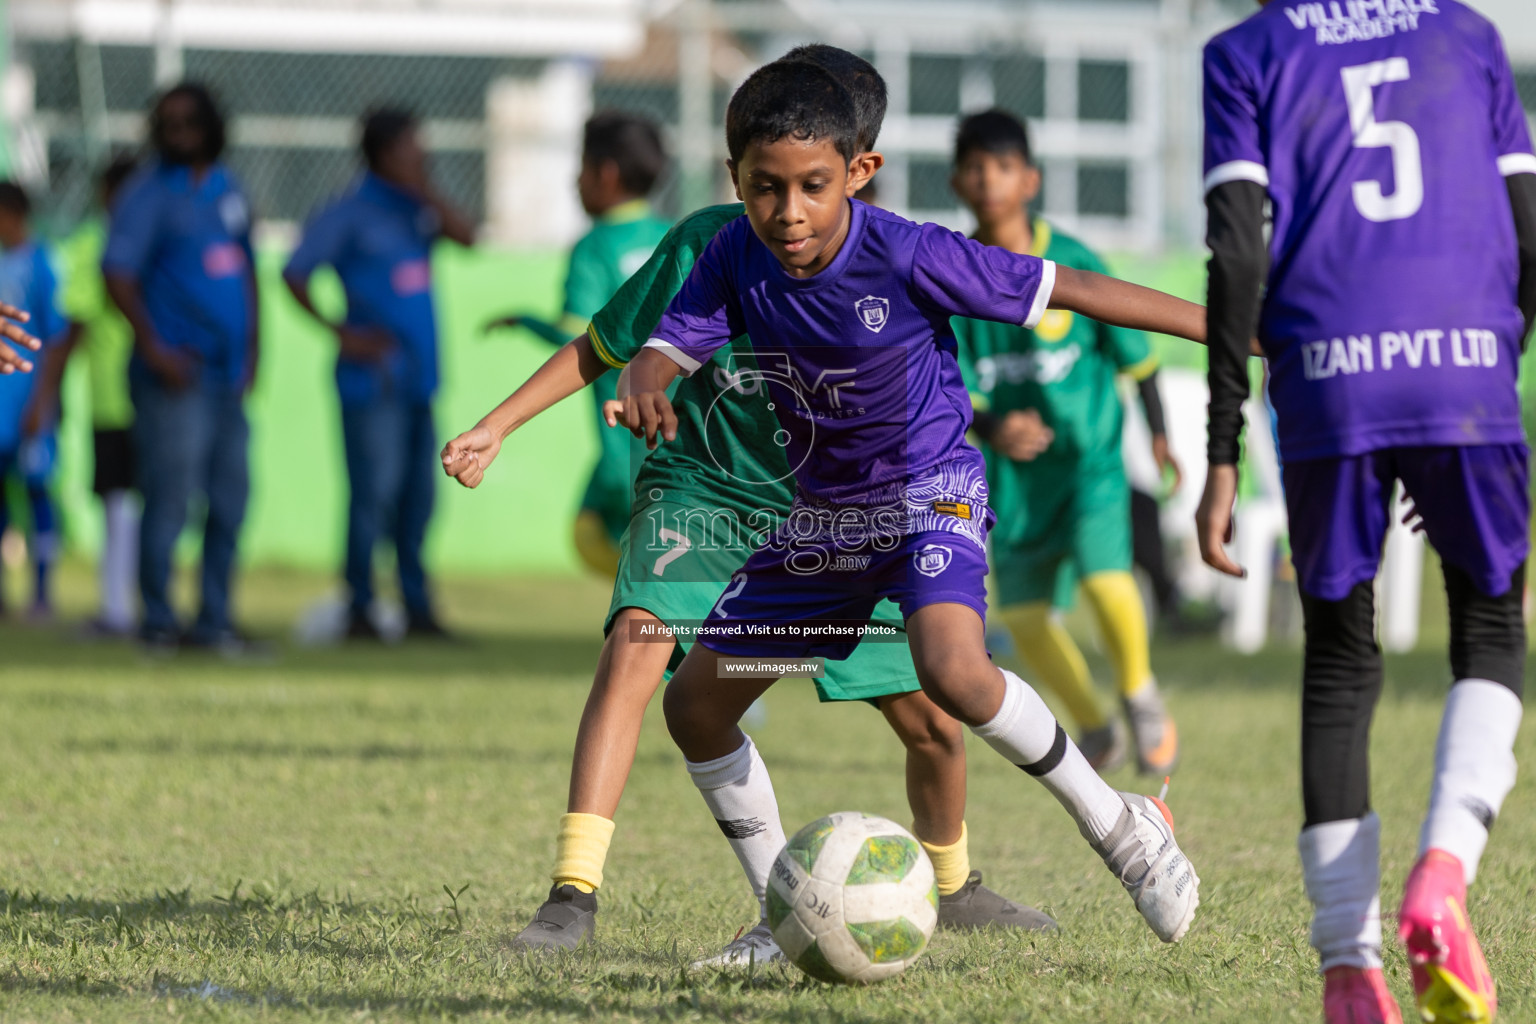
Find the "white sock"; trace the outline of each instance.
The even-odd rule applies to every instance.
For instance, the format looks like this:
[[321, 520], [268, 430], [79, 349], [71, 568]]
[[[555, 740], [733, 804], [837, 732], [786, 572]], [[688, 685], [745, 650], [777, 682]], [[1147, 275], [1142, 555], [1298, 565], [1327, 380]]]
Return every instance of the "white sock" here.
[[1363, 818], [1323, 823], [1301, 831], [1298, 842], [1307, 893], [1314, 907], [1310, 944], [1320, 953], [1322, 970], [1344, 965], [1380, 969], [1382, 944], [1379, 891], [1379, 854], [1380, 822], [1374, 811]]
[[737, 856], [759, 903], [760, 916], [766, 916], [765, 898], [770, 869], [779, 852], [786, 844], [773, 787], [764, 763], [751, 739], [747, 738], [742, 746], [727, 756], [703, 763], [686, 762], [689, 774]]
[[1517, 765], [1512, 750], [1522, 715], [1522, 701], [1507, 687], [1487, 680], [1469, 679], [1458, 681], [1449, 691], [1438, 740], [1434, 775], [1428, 811], [1421, 834], [1420, 855], [1433, 847], [1455, 855], [1463, 865], [1466, 883], [1472, 883], [1488, 839], [1488, 832], [1516, 778]]
[[1109, 835], [1126, 809], [1124, 799], [1103, 781], [1063, 730], [1039, 695], [1015, 673], [1000, 669], [1006, 687], [1003, 702], [993, 719], [971, 730], [1012, 763], [1040, 780], [1073, 817], [1083, 835], [1097, 846]]
[[104, 624], [116, 628], [130, 628], [134, 623], [137, 565], [138, 507], [134, 495], [128, 490], [115, 490], [103, 496], [105, 532], [99, 568], [101, 595], [101, 618]]

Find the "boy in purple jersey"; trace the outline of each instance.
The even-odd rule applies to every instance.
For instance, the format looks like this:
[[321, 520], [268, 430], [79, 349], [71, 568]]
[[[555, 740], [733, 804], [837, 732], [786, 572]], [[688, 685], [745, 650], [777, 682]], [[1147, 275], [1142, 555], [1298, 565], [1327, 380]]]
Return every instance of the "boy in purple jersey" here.
[[[1330, 1022], [1397, 1022], [1400, 1014], [1381, 978], [1377, 816], [1369, 810], [1368, 729], [1382, 682], [1372, 591], [1396, 480], [1414, 497], [1446, 574], [1454, 677], [1439, 737], [1429, 809], [1399, 918], [1420, 1012], [1426, 1021], [1488, 1021], [1495, 1012], [1494, 984], [1466, 919], [1465, 897], [1498, 809], [1515, 779], [1513, 744], [1521, 715], [1526, 640], [1521, 607], [1529, 542], [1528, 460], [1516, 388], [1517, 364], [1536, 309], [1536, 158], [1500, 38], [1491, 23], [1454, 0], [1333, 4], [1277, 0], [1213, 41], [1205, 51], [1205, 157], [1210, 249], [1210, 472], [1199, 516], [1202, 554], [1218, 570], [1240, 575], [1221, 548], [1230, 531], [1242, 406], [1249, 387], [1242, 358], [1254, 324], [1270, 364], [1295, 562], [1307, 624], [1303, 679], [1302, 770], [1306, 820], [1299, 842]], [[1273, 239], [1265, 251], [1265, 198], [1272, 207]]]
[[955, 315], [1033, 325], [1050, 305], [1104, 321], [1204, 340], [1200, 307], [1114, 280], [985, 246], [934, 225], [918, 225], [851, 200], [856, 129], [852, 100], [834, 78], [803, 63], [760, 68], [734, 95], [727, 111], [728, 164], [747, 215], [721, 229], [620, 383], [623, 421], [651, 444], [676, 438], [677, 421], [664, 391], [680, 372], [693, 372], [733, 338], [747, 333], [766, 381], [777, 421], [765, 425], [784, 446], [799, 489], [790, 517], [733, 577], [663, 698], [668, 724], [708, 805], [748, 872], [771, 862], [785, 842], [765, 765], [736, 722], [773, 679], [742, 679], [735, 656], [848, 656], [877, 601], [888, 596], [902, 606], [918, 680], [932, 699], [1060, 799], [1160, 938], [1171, 943], [1184, 936], [1198, 905], [1198, 877], [1174, 840], [1170, 817], [1160, 801], [1112, 790], [1100, 779], [1028, 684], [991, 664], [983, 641], [985, 536], [991, 521], [982, 455], [964, 440], [972, 414], [948, 320]]

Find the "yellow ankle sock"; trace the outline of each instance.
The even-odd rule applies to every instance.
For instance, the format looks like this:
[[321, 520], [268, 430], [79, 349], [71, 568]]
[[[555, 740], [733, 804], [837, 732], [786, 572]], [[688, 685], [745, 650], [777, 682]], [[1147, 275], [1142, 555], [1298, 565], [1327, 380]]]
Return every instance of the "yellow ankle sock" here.
[[1152, 681], [1146, 614], [1140, 591], [1131, 572], [1110, 571], [1091, 575], [1082, 580], [1082, 587], [1100, 627], [1104, 643], [1114, 668], [1118, 688], [1122, 697], [1132, 697]]
[[587, 894], [602, 886], [603, 868], [615, 825], [613, 821], [598, 815], [582, 813], [568, 813], [561, 816], [557, 834], [556, 867], [550, 876], [556, 885], [570, 884]]
[[934, 866], [938, 891], [941, 896], [949, 895], [959, 890], [967, 880], [971, 870], [968, 854], [968, 833], [963, 821], [960, 836], [954, 843], [947, 846], [938, 846], [919, 840]]
[[619, 549], [610, 536], [600, 514], [593, 510], [584, 509], [579, 511], [573, 526], [573, 538], [579, 558], [589, 569], [601, 577], [610, 578], [616, 575], [619, 562]]
[[1070, 635], [1054, 614], [1049, 602], [1042, 601], [1005, 607], [1000, 610], [1001, 620], [1009, 631], [1021, 656], [1035, 676], [1064, 703], [1079, 728], [1086, 731], [1104, 727], [1107, 721], [1106, 715], [1093, 691], [1091, 678], [1085, 659]]

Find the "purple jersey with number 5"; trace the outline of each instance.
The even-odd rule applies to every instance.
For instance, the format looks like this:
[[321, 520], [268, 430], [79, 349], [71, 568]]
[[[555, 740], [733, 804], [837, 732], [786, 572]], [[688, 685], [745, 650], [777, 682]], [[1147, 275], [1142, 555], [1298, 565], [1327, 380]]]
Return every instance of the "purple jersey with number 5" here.
[[1271, 397], [1277, 410], [1282, 454], [1289, 461], [1352, 455], [1398, 446], [1514, 443], [1523, 440], [1516, 383], [1523, 321], [1517, 305], [1518, 256], [1505, 176], [1536, 171], [1527, 125], [1500, 36], [1488, 20], [1455, 0], [1274, 0], [1265, 9], [1210, 41], [1205, 52], [1205, 188], [1248, 180], [1267, 187], [1273, 210], [1272, 264], [1257, 333], [1271, 362]]
[[802, 494], [827, 502], [874, 504], [906, 492], [909, 484], [943, 467], [938, 477], [951, 480], [960, 500], [985, 497], [982, 455], [964, 440], [973, 410], [957, 362], [952, 315], [1033, 326], [1046, 310], [1055, 277], [1054, 263], [981, 244], [935, 224], [920, 225], [853, 200], [847, 238], [831, 264], [811, 278], [793, 278], [754, 233], [746, 216], [729, 223], [715, 236], [657, 326], [650, 342], [690, 374], [733, 338], [748, 334], [777, 419], [776, 441], [784, 447]]

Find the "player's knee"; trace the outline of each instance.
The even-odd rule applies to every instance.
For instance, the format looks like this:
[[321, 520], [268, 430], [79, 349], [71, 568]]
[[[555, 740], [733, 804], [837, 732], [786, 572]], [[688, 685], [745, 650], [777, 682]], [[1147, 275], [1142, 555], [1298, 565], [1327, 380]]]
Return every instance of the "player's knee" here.
[[720, 737], [734, 726], [735, 722], [707, 699], [707, 692], [690, 685], [688, 678], [680, 669], [663, 694], [663, 712], [670, 735], [686, 758], [692, 761], [709, 760], [711, 755], [707, 752], [713, 749]]
[[946, 646], [937, 650], [929, 649], [914, 654], [914, 666], [923, 690], [941, 711], [965, 724], [976, 725], [986, 721], [996, 711], [992, 692], [997, 682], [997, 670], [985, 656], [957, 647]]
[[1468, 573], [1446, 563], [1444, 567], [1450, 622], [1450, 653], [1454, 679], [1485, 679], [1506, 686], [1518, 697], [1523, 698], [1527, 643], [1523, 606], [1526, 573], [1523, 565], [1515, 571], [1505, 592], [1496, 596], [1484, 594]]
[[699, 738], [705, 731], [704, 718], [696, 701], [678, 685], [675, 677], [664, 691], [662, 702], [663, 712], [669, 734], [686, 757], [690, 755], [690, 751], [698, 745]]

